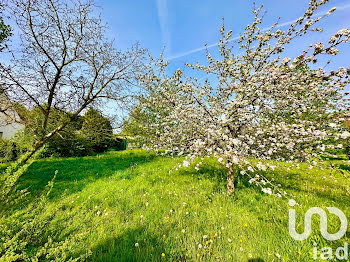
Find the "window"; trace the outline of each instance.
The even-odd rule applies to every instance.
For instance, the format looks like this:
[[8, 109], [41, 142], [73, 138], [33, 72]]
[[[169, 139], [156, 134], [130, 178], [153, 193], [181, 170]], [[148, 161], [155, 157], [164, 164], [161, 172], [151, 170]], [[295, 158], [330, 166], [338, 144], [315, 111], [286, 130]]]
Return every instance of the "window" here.
[[3, 132], [0, 132], [0, 140], [3, 136]]

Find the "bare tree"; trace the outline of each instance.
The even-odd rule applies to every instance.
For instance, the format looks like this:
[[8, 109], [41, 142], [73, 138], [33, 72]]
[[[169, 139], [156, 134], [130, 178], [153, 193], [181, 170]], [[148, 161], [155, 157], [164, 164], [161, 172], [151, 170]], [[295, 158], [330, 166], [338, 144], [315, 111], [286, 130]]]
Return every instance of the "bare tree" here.
[[19, 122], [21, 121], [21, 119], [12, 103], [6, 95], [0, 85], [0, 127], [8, 125], [12, 123]]
[[[53, 136], [62, 130], [91, 104], [103, 104], [107, 100], [112, 100], [119, 106], [129, 98], [139, 74], [143, 69], [143, 59], [145, 51], [136, 44], [126, 51], [121, 51], [114, 48], [113, 42], [106, 37], [106, 27], [99, 18], [94, 15], [96, 7], [91, 0], [9, 0], [5, 7], [16, 23], [16, 27], [20, 32], [21, 46], [20, 50], [8, 49], [13, 58], [9, 64], [0, 63], [0, 83], [8, 97], [14, 102], [24, 106], [28, 109], [38, 107], [43, 119], [40, 130], [36, 130], [37, 140], [27, 157], [28, 159]], [[49, 127], [51, 112], [58, 109], [68, 116], [66, 120], [53, 128]], [[30, 126], [26, 119], [22, 119], [24, 125]]]

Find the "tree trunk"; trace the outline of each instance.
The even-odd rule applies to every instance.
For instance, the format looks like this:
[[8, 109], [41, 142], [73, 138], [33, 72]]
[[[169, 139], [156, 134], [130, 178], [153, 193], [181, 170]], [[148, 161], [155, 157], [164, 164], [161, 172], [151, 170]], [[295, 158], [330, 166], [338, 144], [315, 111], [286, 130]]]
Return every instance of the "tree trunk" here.
[[41, 140], [37, 141], [31, 149], [30, 149], [25, 158], [23, 158], [20, 164], [20, 165], [24, 165], [35, 153], [45, 145], [50, 138], [67, 126], [70, 122], [68, 121], [63, 124], [59, 126], [51, 132], [44, 136]]
[[23, 166], [22, 165], [26, 164], [27, 161], [31, 158], [32, 158], [35, 153], [45, 145], [46, 141], [42, 140], [40, 141], [39, 141], [31, 148], [27, 154], [22, 160], [23, 161], [21, 161], [19, 166]]
[[228, 195], [232, 195], [233, 194], [235, 189], [234, 182], [235, 177], [234, 176], [234, 170], [232, 166], [228, 169], [227, 178], [227, 191]]

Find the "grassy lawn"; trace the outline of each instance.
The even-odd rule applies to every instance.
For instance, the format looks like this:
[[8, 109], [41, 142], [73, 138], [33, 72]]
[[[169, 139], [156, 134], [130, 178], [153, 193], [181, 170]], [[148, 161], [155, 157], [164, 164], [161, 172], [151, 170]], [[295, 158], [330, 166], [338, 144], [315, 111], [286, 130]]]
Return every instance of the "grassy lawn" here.
[[[230, 197], [226, 195], [225, 172], [215, 160], [208, 159], [203, 167], [197, 172], [191, 167], [168, 173], [177, 163], [182, 162], [180, 158], [157, 157], [152, 153], [135, 150], [133, 151], [112, 152], [92, 157], [52, 159], [46, 159], [35, 162], [20, 180], [20, 188], [29, 187], [30, 194], [27, 201], [13, 207], [11, 219], [24, 220], [29, 204], [37, 202], [37, 197], [58, 170], [57, 176], [45, 212], [51, 221], [42, 232], [43, 240], [49, 237], [61, 241], [69, 241], [74, 256], [89, 252], [88, 261], [314, 261], [312, 257], [313, 243], [317, 243], [318, 247], [331, 246], [334, 250], [346, 242], [350, 243], [350, 234], [337, 241], [329, 242], [325, 241], [319, 231], [318, 219], [314, 219], [313, 233], [306, 241], [296, 241], [288, 234], [288, 200], [270, 196], [261, 192], [261, 189], [251, 186], [243, 177], [238, 184], [235, 195]], [[343, 174], [317, 169], [309, 169], [305, 167], [287, 171], [277, 170], [266, 175], [281, 185], [302, 206], [297, 208], [298, 232], [302, 232], [304, 215], [307, 209], [314, 206], [324, 207], [333, 206], [340, 208], [350, 220], [350, 183], [347, 171]], [[340, 224], [336, 216], [328, 214], [328, 232], [336, 232]], [[38, 248], [42, 243], [32, 243], [32, 249]]]

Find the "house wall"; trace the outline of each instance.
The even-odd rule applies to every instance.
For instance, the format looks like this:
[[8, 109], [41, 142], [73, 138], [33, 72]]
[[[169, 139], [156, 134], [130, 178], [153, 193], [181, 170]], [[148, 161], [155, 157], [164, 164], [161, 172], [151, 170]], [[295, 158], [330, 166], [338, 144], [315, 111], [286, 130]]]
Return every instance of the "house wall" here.
[[[11, 139], [15, 133], [24, 128], [23, 124], [16, 123], [20, 121], [19, 115], [13, 107], [11, 102], [3, 91], [0, 85], [0, 109], [4, 111], [0, 111], [0, 138]], [[15, 119], [15, 121], [9, 121], [9, 117], [8, 119], [2, 112], [6, 112], [6, 116], [10, 116], [11, 119]]]
[[24, 126], [20, 124], [16, 123], [10, 123], [9, 124], [5, 117], [1, 112], [0, 114], [0, 133], [2, 133], [2, 138], [8, 139], [12, 138], [15, 133], [20, 130], [24, 128]]

